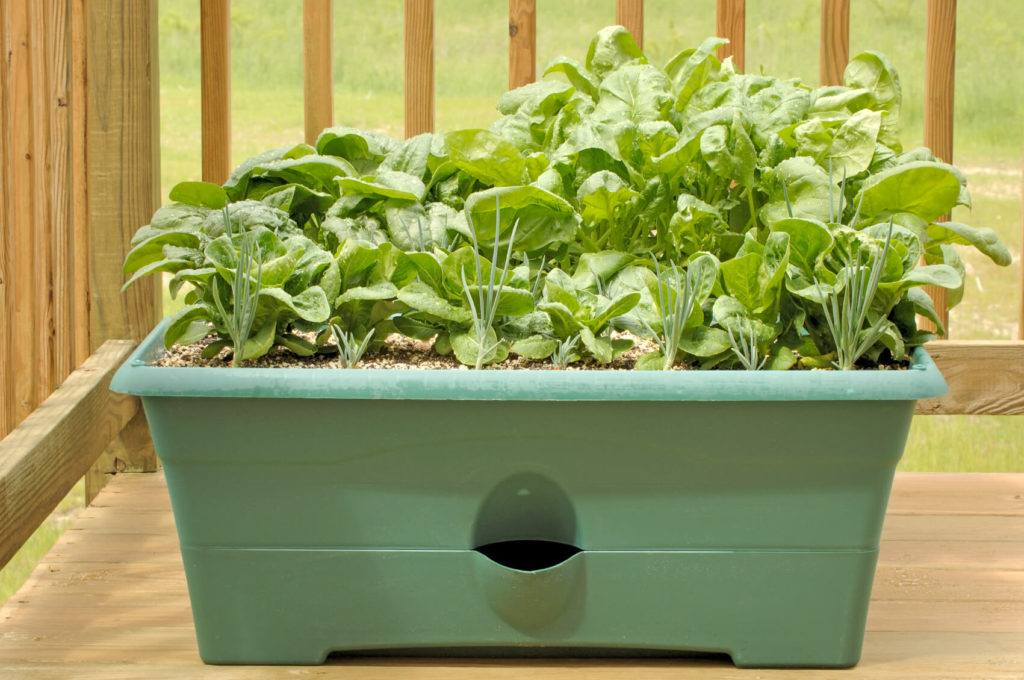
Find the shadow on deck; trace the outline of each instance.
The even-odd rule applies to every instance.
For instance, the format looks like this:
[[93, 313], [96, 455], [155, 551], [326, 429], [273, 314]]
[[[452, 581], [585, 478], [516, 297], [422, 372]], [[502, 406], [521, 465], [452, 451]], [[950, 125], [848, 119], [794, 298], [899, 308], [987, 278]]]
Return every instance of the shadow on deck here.
[[182, 565], [163, 474], [119, 474], [77, 519], [19, 592], [0, 611], [0, 677], [13, 679], [90, 679], [234, 678], [259, 679], [306, 677], [375, 679], [380, 678], [581, 678], [586, 677], [673, 678], [790, 678], [1004, 680], [1024, 678], [1024, 475], [898, 474], [888, 511], [861, 664], [850, 670], [740, 670], [719, 659], [675, 660], [567, 660], [333, 659], [323, 667], [205, 667], [198, 658]]

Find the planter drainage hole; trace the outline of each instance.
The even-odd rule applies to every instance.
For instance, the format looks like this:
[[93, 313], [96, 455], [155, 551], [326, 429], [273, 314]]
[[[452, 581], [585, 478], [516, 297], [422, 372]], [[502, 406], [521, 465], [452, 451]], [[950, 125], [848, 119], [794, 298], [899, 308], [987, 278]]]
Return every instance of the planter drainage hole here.
[[501, 566], [520, 571], [533, 572], [553, 567], [564, 562], [583, 550], [577, 546], [559, 542], [542, 540], [510, 540], [491, 543], [475, 548], [475, 550]]

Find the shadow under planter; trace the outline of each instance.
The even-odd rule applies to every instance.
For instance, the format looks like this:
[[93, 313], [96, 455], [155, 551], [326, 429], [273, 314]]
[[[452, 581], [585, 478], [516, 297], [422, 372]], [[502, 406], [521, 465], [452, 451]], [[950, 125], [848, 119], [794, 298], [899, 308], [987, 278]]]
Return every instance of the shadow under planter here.
[[852, 666], [860, 654], [881, 529], [895, 467], [902, 453], [916, 399], [942, 394], [946, 384], [926, 353], [919, 349], [909, 371], [676, 372], [436, 371], [162, 368], [149, 365], [162, 349], [159, 327], [114, 378], [113, 389], [142, 396], [158, 452], [164, 463], [187, 575], [201, 657], [208, 663], [318, 664], [332, 652], [508, 655], [698, 653], [727, 653], [738, 666]]

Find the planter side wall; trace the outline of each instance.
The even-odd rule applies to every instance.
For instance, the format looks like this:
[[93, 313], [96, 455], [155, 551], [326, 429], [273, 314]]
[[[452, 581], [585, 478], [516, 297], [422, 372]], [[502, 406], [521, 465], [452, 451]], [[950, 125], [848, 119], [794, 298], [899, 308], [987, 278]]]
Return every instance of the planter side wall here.
[[[913, 402], [499, 402], [144, 398], [144, 404], [168, 477], [203, 658], [214, 663], [319, 663], [332, 650], [496, 648], [508, 653], [535, 654], [561, 649], [613, 652], [624, 649], [729, 653], [739, 666], [848, 666], [857, 662], [887, 497], [913, 412]], [[583, 552], [546, 570], [526, 573], [491, 562], [473, 548], [511, 539], [568, 542]]]

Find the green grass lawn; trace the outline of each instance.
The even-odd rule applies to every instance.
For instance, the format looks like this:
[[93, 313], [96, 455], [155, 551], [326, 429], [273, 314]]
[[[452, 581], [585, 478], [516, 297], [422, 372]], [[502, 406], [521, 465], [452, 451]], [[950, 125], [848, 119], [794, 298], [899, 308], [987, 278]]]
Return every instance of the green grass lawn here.
[[[955, 162], [967, 172], [974, 199], [973, 211], [959, 210], [954, 219], [995, 229], [1015, 254], [1021, 249], [1021, 151], [1024, 140], [1020, 101], [1024, 99], [1019, 73], [1024, 72], [1024, 44], [1018, 36], [1024, 22], [1024, 4], [1016, 0], [988, 0], [959, 4], [956, 67]], [[232, 5], [232, 157], [235, 164], [260, 151], [299, 142], [303, 139], [301, 3], [276, 0], [233, 0]], [[403, 109], [403, 0], [381, 0], [372, 3], [336, 2], [334, 13], [334, 96], [336, 124], [373, 129], [401, 137]], [[436, 123], [439, 130], [487, 126], [496, 118], [495, 103], [507, 86], [507, 3], [470, 0], [435, 0]], [[200, 178], [199, 7], [195, 0], [161, 0], [159, 7], [161, 87], [161, 180], [164, 198], [175, 182]], [[923, 416], [915, 419], [901, 469], [919, 471], [1024, 472], [1024, 416]], [[908, 149], [922, 144], [926, 0], [864, 0], [851, 6], [851, 55], [868, 49], [887, 53], [900, 71], [904, 92], [904, 144]], [[813, 83], [817, 81], [819, 0], [778, 0], [747, 3], [747, 71], [764, 70]], [[951, 313], [953, 338], [1004, 339], [1016, 337], [1020, 272], [1019, 254], [1010, 268], [995, 267], [982, 256], [967, 253], [968, 282], [964, 302]], [[538, 74], [558, 54], [583, 60], [591, 35], [614, 20], [613, 4], [607, 0], [563, 0], [538, 3]], [[680, 49], [694, 46], [715, 31], [714, 0], [647, 0], [644, 48], [652, 63], [663, 64]], [[0, 573], [0, 603], [21, 582], [59, 535], [63, 519], [47, 522], [13, 562]], [[175, 306], [164, 294], [166, 310]]]

